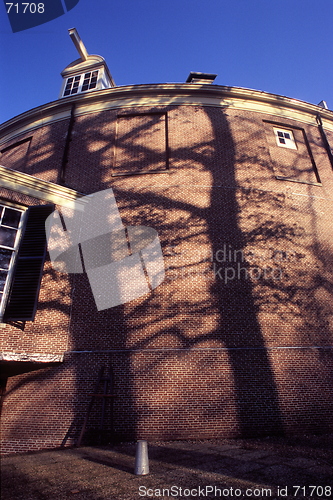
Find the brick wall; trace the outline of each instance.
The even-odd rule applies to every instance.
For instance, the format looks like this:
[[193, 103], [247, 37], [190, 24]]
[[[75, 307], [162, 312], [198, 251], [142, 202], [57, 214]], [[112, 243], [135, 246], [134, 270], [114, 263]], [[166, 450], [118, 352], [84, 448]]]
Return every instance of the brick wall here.
[[[114, 384], [113, 419], [110, 405], [106, 411], [106, 420], [119, 439], [177, 439], [251, 436], [274, 433], [325, 432], [331, 429], [330, 416], [332, 404], [332, 333], [333, 329], [332, 272], [333, 239], [330, 227], [333, 176], [331, 166], [318, 129], [292, 119], [279, 119], [278, 123], [298, 131], [302, 140], [300, 155], [306, 155], [307, 183], [276, 179], [278, 158], [295, 172], [298, 167], [294, 150], [281, 150], [274, 142], [273, 127], [277, 117], [255, 112], [209, 107], [181, 105], [110, 110], [80, 116], [75, 119], [64, 177], [65, 185], [86, 194], [113, 187], [124, 225], [148, 225], [158, 231], [165, 261], [166, 277], [163, 283], [149, 294], [122, 305], [98, 313], [86, 275], [65, 275], [52, 270], [49, 261], [45, 266], [37, 318], [21, 331], [10, 325], [2, 329], [3, 349], [20, 352], [65, 353], [63, 364], [9, 377], [3, 411], [3, 451], [7, 452], [73, 444], [79, 433], [101, 365], [113, 370]], [[29, 159], [25, 161], [25, 172], [55, 182], [61, 165], [68, 119], [29, 133]], [[115, 171], [126, 171], [134, 152], [144, 169], [154, 160], [158, 172], [136, 175], [114, 176]], [[147, 113], [159, 113], [167, 123], [167, 142], [163, 142], [156, 120], [149, 121]], [[98, 425], [101, 408], [97, 405], [92, 412], [87, 435]], [[128, 113], [134, 117], [117, 134], [117, 116]], [[314, 181], [310, 168], [317, 169], [321, 182]], [[149, 134], [150, 123], [153, 136], [158, 137], [156, 150]], [[6, 166], [16, 168], [18, 164], [8, 156]], [[16, 200], [17, 194], [8, 191], [6, 196]]]

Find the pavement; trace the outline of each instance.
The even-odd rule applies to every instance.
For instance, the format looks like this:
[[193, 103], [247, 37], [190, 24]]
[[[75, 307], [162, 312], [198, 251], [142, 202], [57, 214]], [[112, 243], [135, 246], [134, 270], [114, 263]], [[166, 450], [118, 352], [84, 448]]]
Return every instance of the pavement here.
[[148, 443], [149, 475], [134, 475], [136, 443], [123, 443], [115, 446], [68, 448], [4, 456], [1, 460], [1, 500], [115, 500], [162, 499], [208, 499], [228, 498], [234, 500], [238, 498], [277, 499], [304, 499], [313, 500], [333, 498], [333, 435], [284, 438], [273, 437], [260, 439], [185, 441]]

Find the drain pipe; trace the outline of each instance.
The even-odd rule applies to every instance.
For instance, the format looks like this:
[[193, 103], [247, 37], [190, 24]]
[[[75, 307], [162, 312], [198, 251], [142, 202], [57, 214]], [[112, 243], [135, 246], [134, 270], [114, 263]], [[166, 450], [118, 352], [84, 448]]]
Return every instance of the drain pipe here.
[[68, 163], [69, 151], [70, 143], [72, 139], [72, 133], [75, 121], [75, 103], [73, 103], [71, 107], [70, 119], [66, 136], [65, 143], [64, 151], [62, 160], [61, 167], [58, 178], [58, 183], [62, 185], [66, 184], [65, 183], [65, 176], [67, 164]]
[[329, 158], [332, 168], [333, 170], [333, 155], [332, 150], [329, 143], [325, 132], [323, 126], [321, 115], [319, 113], [316, 115], [316, 119], [318, 126], [319, 131], [322, 139]]
[[136, 448], [135, 467], [134, 472], [136, 475], [145, 475], [149, 474], [148, 448], [147, 441], [141, 440], [140, 439], [137, 443]]

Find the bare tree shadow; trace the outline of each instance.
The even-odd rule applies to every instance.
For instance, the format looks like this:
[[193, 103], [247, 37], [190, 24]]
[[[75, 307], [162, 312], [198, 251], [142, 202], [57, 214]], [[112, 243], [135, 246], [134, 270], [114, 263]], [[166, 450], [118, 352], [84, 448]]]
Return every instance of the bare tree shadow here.
[[[153, 158], [160, 166], [167, 157], [169, 169], [161, 174], [128, 175], [120, 178], [112, 175], [115, 148], [117, 111], [111, 110], [76, 118], [64, 178], [65, 185], [86, 194], [113, 187], [124, 224], [151, 226], [159, 232], [166, 266], [166, 280], [149, 295], [112, 309], [97, 311], [86, 275], [71, 276], [67, 287], [60, 288], [62, 278], [49, 271], [48, 281], [59, 279], [59, 295], [50, 301], [45, 294], [39, 308], [41, 315], [57, 312], [68, 321], [68, 341], [64, 369], [75, 373], [76, 395], [67, 404], [74, 412], [66, 420], [67, 429], [82, 422], [101, 363], [114, 369], [117, 397], [114, 404], [114, 431], [121, 438], [131, 439], [146, 436], [178, 439], [207, 432], [211, 435], [249, 436], [283, 434], [285, 410], [281, 411], [280, 396], [269, 349], [276, 331], [283, 336], [288, 329], [297, 329], [299, 345], [319, 345], [323, 364], [332, 361], [331, 351], [323, 349], [330, 344], [331, 332], [333, 279], [330, 270], [333, 260], [331, 248], [323, 248], [317, 222], [317, 207], [313, 198], [307, 196], [305, 208], [296, 207], [288, 200], [283, 188], [279, 190], [267, 149], [255, 150], [258, 138], [266, 134], [251, 118], [243, 122], [245, 140], [235, 142], [227, 109], [196, 106], [161, 106], [153, 110], [169, 116], [169, 149], [166, 154], [152, 144], [136, 146], [135, 139], [156, 125], [156, 120], [147, 120], [128, 132], [121, 144], [123, 162], [128, 151], [129, 165], [136, 164], [136, 155], [146, 165]], [[52, 151], [58, 164], [62, 157], [56, 126], [54, 136], [46, 134], [40, 160], [31, 142], [35, 174], [54, 181], [59, 173], [46, 167]], [[273, 276], [258, 281], [253, 270], [273, 266], [275, 256], [279, 256], [278, 268], [283, 270], [282, 280]], [[26, 381], [15, 380], [10, 391], [18, 390]], [[72, 428], [69, 434], [77, 435], [78, 430]], [[130, 111], [139, 114], [143, 111], [138, 108]], [[310, 261], [304, 270], [304, 258]], [[298, 162], [290, 170], [297, 171]]]

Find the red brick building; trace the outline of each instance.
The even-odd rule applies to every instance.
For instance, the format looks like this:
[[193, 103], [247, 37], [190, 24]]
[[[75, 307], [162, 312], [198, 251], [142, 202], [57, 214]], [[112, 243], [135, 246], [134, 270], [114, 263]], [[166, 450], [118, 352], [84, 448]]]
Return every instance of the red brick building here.
[[[114, 397], [96, 398], [87, 421], [84, 440], [93, 443], [104, 407], [103, 428], [109, 439], [146, 439], [153, 440], [252, 436], [276, 433], [332, 432], [333, 388], [333, 266], [332, 208], [333, 204], [333, 112], [324, 107], [259, 91], [213, 85], [213, 75], [191, 74], [186, 83], [116, 87], [102, 57], [87, 55], [82, 48], [81, 58], [65, 68], [61, 98], [11, 119], [0, 127], [0, 190], [1, 232], [0, 251], [1, 303], [2, 435], [2, 453], [71, 445], [77, 442], [94, 391], [102, 365], [112, 376]], [[86, 274], [64, 274], [53, 269], [47, 252], [44, 256], [44, 220], [54, 208], [60, 211], [72, 207], [76, 199], [112, 187], [124, 225], [145, 225], [158, 230], [165, 264], [165, 280], [148, 294], [118, 306], [98, 312]]]

